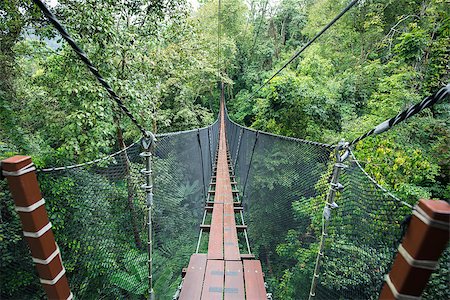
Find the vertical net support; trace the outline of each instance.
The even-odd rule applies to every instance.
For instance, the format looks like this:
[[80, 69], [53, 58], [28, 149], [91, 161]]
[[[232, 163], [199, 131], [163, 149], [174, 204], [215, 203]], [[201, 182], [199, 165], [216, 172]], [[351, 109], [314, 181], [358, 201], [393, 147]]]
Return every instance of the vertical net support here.
[[[315, 299], [377, 299], [383, 284], [383, 277], [388, 273], [401, 238], [405, 222], [411, 214], [412, 208], [372, 181], [354, 158], [346, 160], [340, 169], [339, 182], [333, 174], [335, 163], [333, 147], [328, 145], [260, 132], [255, 146], [256, 130], [243, 127], [226, 118], [227, 140], [232, 158], [236, 162], [235, 173], [240, 190], [246, 185], [245, 194], [242, 200], [249, 238], [253, 253], [261, 260], [269, 289], [278, 299], [307, 299], [310, 293], [318, 252], [323, 254], [320, 259], [320, 277], [316, 278]], [[333, 204], [332, 217], [327, 221], [326, 240], [323, 231], [324, 205], [327, 201], [325, 214]], [[334, 200], [339, 206], [334, 206], [329, 194], [331, 189], [341, 191], [335, 194]], [[436, 284], [445, 276], [445, 272], [438, 271], [436, 277]]]
[[[349, 154], [348, 148], [342, 157], [339, 152], [340, 147], [335, 148], [335, 157], [336, 161], [334, 165], [328, 193], [327, 194], [326, 201], [323, 209], [322, 222], [322, 232], [320, 240], [319, 249], [316, 260], [314, 270], [310, 291], [309, 296], [309, 300], [315, 297], [315, 293], [319, 276], [321, 261], [324, 255], [325, 240], [328, 234], [328, 228], [329, 222], [331, 215], [331, 209], [339, 207], [335, 202], [336, 193], [339, 191], [342, 191], [343, 187], [339, 182], [339, 178], [341, 171], [345, 166], [343, 163]], [[344, 146], [341, 143], [340, 146]]]
[[236, 168], [237, 158], [239, 156], [239, 152], [240, 148], [242, 135], [244, 130], [242, 127], [239, 132], [240, 132], [239, 135], [237, 146], [235, 152], [234, 158], [233, 169], [235, 169]]
[[339, 181], [344, 188], [336, 194], [335, 201], [339, 206], [333, 209], [329, 223], [320, 272], [317, 284], [315, 299], [378, 299], [384, 280], [384, 277], [389, 271], [411, 212], [411, 207], [394, 197], [387, 191], [380, 189], [378, 185], [371, 181], [359, 166], [356, 160], [348, 159], [345, 163], [346, 167], [341, 170]]
[[[149, 152], [136, 143], [115, 154], [109, 155], [107, 159], [69, 168], [59, 168], [38, 173], [38, 178], [55, 232], [55, 237], [65, 262], [67, 276], [75, 297], [85, 299], [95, 298], [116, 299], [147, 299], [153, 293], [157, 299], [171, 299], [181, 281], [181, 269], [188, 263], [190, 255], [194, 252], [204, 209], [205, 193], [203, 181], [210, 182], [212, 157], [214, 157], [218, 138], [218, 121], [210, 126], [193, 130], [157, 135], [156, 147]], [[0, 271], [1, 280], [0, 285], [2, 299], [16, 299], [21, 290], [30, 291], [28, 299], [41, 298], [42, 292], [32, 266], [25, 244], [12, 241], [6, 245], [9, 253], [16, 253], [13, 249], [20, 249], [14, 257], [4, 257]], [[19, 237], [20, 229], [17, 217], [5, 219], [14, 210], [14, 205], [2, 206], [2, 219], [15, 224], [12, 228]], [[23, 276], [15, 278], [21, 280], [3, 280], [10, 274], [14, 274], [13, 270], [20, 271]], [[6, 232], [4, 227], [0, 225], [0, 234]], [[153, 185], [153, 202], [149, 197]], [[142, 192], [142, 181], [145, 176], [146, 181]], [[0, 193], [3, 198], [10, 198], [7, 194]], [[142, 150], [144, 154], [144, 161], [139, 155]], [[151, 158], [149, 166], [146, 158]]]
[[156, 139], [152, 133], [148, 133], [147, 137], [143, 137], [141, 143], [144, 150], [140, 155], [144, 160], [145, 166], [141, 171], [145, 178], [145, 183], [140, 187], [145, 191], [146, 195], [147, 217], [147, 234], [148, 268], [149, 300], [154, 300], [153, 282], [152, 278], [153, 274], [152, 267], [152, 248], [153, 244], [152, 233], [152, 218], [153, 196], [152, 164], [152, 151], [154, 151]]

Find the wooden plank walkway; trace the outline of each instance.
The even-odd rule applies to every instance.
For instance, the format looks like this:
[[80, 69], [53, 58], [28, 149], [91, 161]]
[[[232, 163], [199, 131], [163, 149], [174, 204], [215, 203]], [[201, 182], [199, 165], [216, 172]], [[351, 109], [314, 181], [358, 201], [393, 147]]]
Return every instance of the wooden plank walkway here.
[[207, 254], [193, 254], [190, 259], [189, 265], [184, 280], [183, 289], [180, 294], [180, 299], [200, 299], [202, 290], [202, 285], [196, 284], [199, 282], [203, 282], [206, 266], [207, 258]]
[[216, 182], [210, 184], [216, 188], [210, 194], [214, 196], [213, 200], [208, 201], [205, 209], [207, 213], [212, 213], [211, 224], [202, 224], [203, 231], [209, 230], [208, 250], [206, 254], [193, 254], [183, 280], [182, 288], [178, 299], [185, 300], [263, 300], [267, 299], [263, 274], [260, 261], [254, 259], [252, 255], [240, 253], [239, 247], [238, 230], [245, 230], [246, 226], [242, 225], [236, 225], [236, 218], [242, 209], [234, 199], [233, 194], [237, 194], [232, 188], [232, 182], [230, 176], [230, 167], [228, 162], [225, 123], [224, 122], [224, 104], [222, 98], [221, 109], [219, 139], [218, 152], [214, 177]]

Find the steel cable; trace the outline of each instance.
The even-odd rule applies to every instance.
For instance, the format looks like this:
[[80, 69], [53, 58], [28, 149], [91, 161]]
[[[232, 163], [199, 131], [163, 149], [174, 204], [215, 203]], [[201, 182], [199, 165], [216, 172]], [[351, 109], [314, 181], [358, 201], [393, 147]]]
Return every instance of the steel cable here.
[[419, 103], [416, 104], [401, 112], [394, 117], [385, 121], [381, 123], [371, 130], [350, 142], [348, 146], [352, 146], [371, 135], [375, 135], [379, 134], [388, 130], [397, 124], [406, 120], [424, 109], [432, 106], [446, 97], [450, 95], [450, 83], [440, 89], [439, 91], [432, 95], [427, 97]]
[[137, 120], [109, 84], [100, 74], [98, 70], [92, 63], [87, 56], [87, 55], [76, 43], [69, 34], [64, 27], [55, 16], [47, 7], [41, 0], [33, 0], [50, 22], [58, 31], [61, 35], [69, 44], [88, 68], [91, 72], [105, 89], [106, 89], [110, 96], [117, 104], [120, 108], [130, 119], [136, 126], [140, 130], [143, 135], [147, 137], [148, 133], [145, 129]]
[[249, 99], [253, 98], [256, 94], [275, 77], [293, 61], [303, 52], [314, 42], [325, 32], [333, 25], [350, 9], [356, 4], [357, 4], [359, 0], [354, 0], [346, 6], [335, 18], [331, 21], [318, 33], [305, 45], [292, 56], [286, 63], [267, 80], [254, 92], [253, 92], [249, 98]]

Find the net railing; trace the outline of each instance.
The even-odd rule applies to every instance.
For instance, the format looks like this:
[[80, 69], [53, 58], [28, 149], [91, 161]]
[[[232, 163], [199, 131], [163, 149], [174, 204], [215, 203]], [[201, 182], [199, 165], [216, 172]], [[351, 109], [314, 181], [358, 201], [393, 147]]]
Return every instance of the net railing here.
[[39, 281], [39, 277], [35, 269], [25, 240], [22, 233], [21, 223], [17, 213], [14, 208], [14, 202], [9, 191], [6, 180], [0, 180], [0, 275], [0, 299], [43, 299], [45, 294]]
[[[62, 257], [71, 289], [76, 299], [144, 299], [148, 294], [148, 266], [146, 216], [146, 198], [141, 186], [145, 180], [140, 172], [144, 167], [143, 160], [139, 155], [142, 150], [139, 144], [135, 143], [126, 150], [99, 162], [78, 167], [38, 173], [39, 183]], [[154, 196], [153, 223], [154, 227], [153, 262], [153, 274], [156, 299], [171, 299], [181, 281], [181, 270], [188, 264], [190, 255], [194, 252], [204, 208], [205, 195], [210, 180], [217, 143], [218, 121], [208, 127], [181, 132], [157, 135], [157, 142], [153, 158]], [[0, 237], [8, 242], [0, 245], [10, 256], [1, 258], [0, 299], [43, 299], [44, 294], [33, 266], [27, 245], [22, 239], [20, 224], [13, 202], [2, 180], [2, 197]]]
[[[265, 133], [241, 126], [231, 120], [227, 114], [226, 123], [228, 144], [241, 194], [252, 252], [261, 260], [269, 286], [268, 291], [273, 293], [274, 299], [308, 299], [321, 236], [323, 231], [322, 218], [334, 162], [334, 149], [328, 145]], [[344, 187], [334, 200], [338, 206], [331, 210], [319, 276], [313, 299], [378, 299], [386, 275], [389, 271], [412, 210], [411, 206], [397, 198], [372, 180], [354, 158], [349, 158], [338, 180]], [[448, 268], [442, 267], [435, 271], [434, 280], [429, 283], [440, 287], [440, 293], [448, 295]], [[429, 293], [425, 292], [423, 297], [430, 300]]]
[[[139, 171], [145, 167], [139, 154], [142, 150], [136, 142], [125, 150], [91, 164], [39, 173], [38, 178], [73, 293], [79, 299], [144, 299], [148, 294], [147, 242], [145, 193], [140, 189], [145, 177]], [[252, 253], [261, 260], [272, 299], [308, 299], [321, 236], [323, 211], [334, 162], [334, 149], [329, 145], [269, 134], [241, 126], [230, 120], [226, 114], [227, 143], [242, 200]], [[335, 199], [337, 207], [332, 210], [314, 299], [377, 299], [385, 276], [389, 271], [405, 228], [407, 217], [411, 215], [411, 208], [372, 180], [354, 157], [349, 157], [338, 180], [344, 187]], [[158, 135], [153, 158], [154, 195], [153, 274], [156, 299], [171, 299], [181, 281], [181, 273], [195, 249], [218, 142], [219, 124], [217, 120], [213, 125], [199, 129]], [[41, 299], [45, 297], [32, 263], [28, 248], [22, 237], [20, 223], [4, 181], [1, 181], [0, 248], [4, 254], [0, 259], [0, 299]], [[450, 299], [448, 260], [450, 252], [447, 248], [423, 295], [424, 299]]]

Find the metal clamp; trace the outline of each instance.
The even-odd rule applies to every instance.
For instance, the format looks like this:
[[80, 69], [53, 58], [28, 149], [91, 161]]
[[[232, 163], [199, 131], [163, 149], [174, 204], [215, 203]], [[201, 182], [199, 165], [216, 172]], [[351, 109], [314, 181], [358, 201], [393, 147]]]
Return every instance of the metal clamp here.
[[28, 213], [33, 211], [40, 207], [41, 206], [45, 204], [45, 200], [43, 197], [42, 199], [38, 201], [33, 204], [26, 207], [19, 206], [15, 206], [15, 210], [18, 212], [24, 212]]
[[337, 191], [341, 192], [344, 188], [344, 186], [340, 183], [339, 182], [335, 183], [331, 182], [330, 184], [332, 189], [335, 191]]
[[31, 163], [16, 171], [6, 171], [2, 169], [2, 173], [3, 177], [13, 176], [17, 177], [36, 170], [33, 163]]
[[146, 136], [142, 138], [141, 142], [142, 146], [147, 152], [150, 150], [154, 149], [156, 141], [156, 137], [155, 136], [152, 132], [148, 131], [146, 131]]
[[[152, 174], [152, 170], [142, 169], [140, 172], [141, 174], [146, 175], [150, 175]], [[145, 155], [146, 158], [148, 156], [146, 155]], [[142, 156], [143, 157], [145, 156], [144, 155]]]
[[413, 215], [417, 217], [421, 221], [429, 226], [449, 231], [450, 227], [450, 224], [446, 222], [433, 219], [421, 208], [417, 205], [414, 208]]
[[37, 264], [42, 264], [46, 265], [50, 263], [60, 252], [59, 248], [56, 244], [56, 249], [50, 256], [45, 259], [41, 259], [33, 257], [32, 256], [32, 261]]
[[52, 226], [51, 222], [50, 222], [42, 228], [36, 232], [31, 232], [23, 231], [23, 234], [25, 237], [38, 238], [43, 235], [49, 230], [53, 227]]

